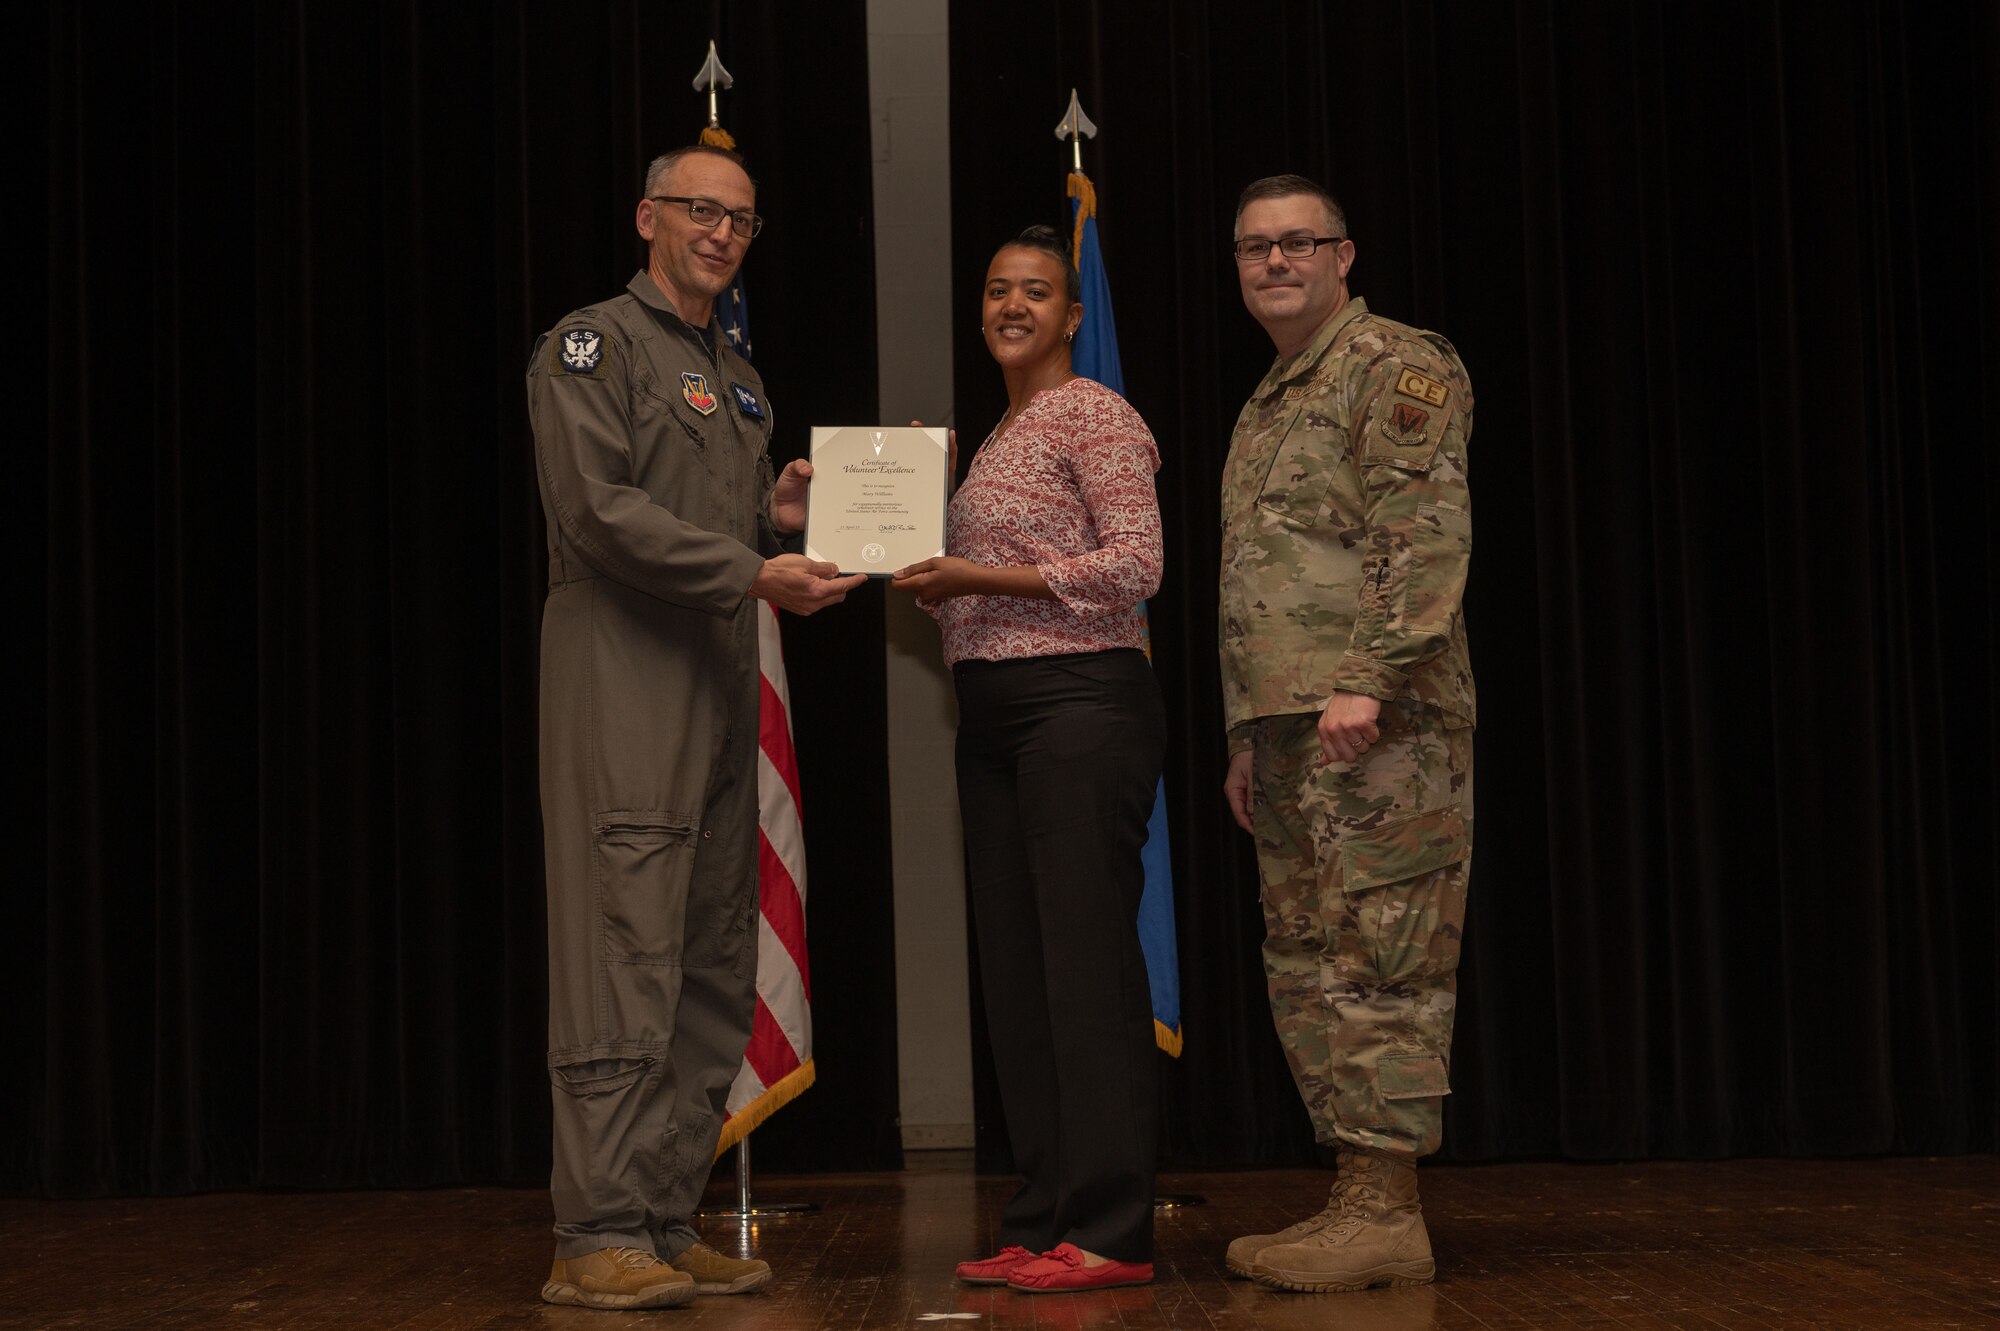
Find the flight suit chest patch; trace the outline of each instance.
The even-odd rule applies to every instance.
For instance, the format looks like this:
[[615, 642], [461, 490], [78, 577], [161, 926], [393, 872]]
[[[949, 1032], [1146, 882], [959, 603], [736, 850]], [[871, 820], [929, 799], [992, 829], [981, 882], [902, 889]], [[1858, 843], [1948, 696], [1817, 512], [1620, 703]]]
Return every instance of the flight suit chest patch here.
[[681, 377], [684, 397], [688, 404], [704, 417], [710, 415], [717, 409], [718, 403], [716, 397], [709, 389], [704, 375], [692, 372], [682, 372]]
[[739, 383], [732, 383], [731, 388], [743, 415], [760, 420], [764, 419], [764, 410], [756, 395]]

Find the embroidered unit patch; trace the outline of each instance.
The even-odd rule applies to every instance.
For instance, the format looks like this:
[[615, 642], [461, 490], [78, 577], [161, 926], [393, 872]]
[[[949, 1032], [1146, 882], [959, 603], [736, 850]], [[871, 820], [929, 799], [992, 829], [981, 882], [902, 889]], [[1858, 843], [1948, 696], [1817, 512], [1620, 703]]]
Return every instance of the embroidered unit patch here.
[[1445, 406], [1450, 393], [1445, 385], [1414, 370], [1405, 369], [1399, 377], [1396, 387], [1398, 392], [1438, 407]]
[[1397, 402], [1392, 413], [1392, 426], [1399, 434], [1412, 435], [1420, 433], [1428, 422], [1428, 412], [1407, 403]]
[[705, 417], [716, 410], [718, 404], [714, 395], [708, 389], [704, 375], [691, 372], [683, 372], [681, 376], [684, 387], [684, 396], [689, 405]]
[[741, 384], [732, 383], [731, 387], [739, 406], [740, 411], [746, 416], [762, 420], [765, 414], [758, 398]]
[[560, 354], [563, 365], [575, 373], [590, 373], [598, 367], [602, 359], [601, 336], [595, 329], [580, 328], [564, 332]]

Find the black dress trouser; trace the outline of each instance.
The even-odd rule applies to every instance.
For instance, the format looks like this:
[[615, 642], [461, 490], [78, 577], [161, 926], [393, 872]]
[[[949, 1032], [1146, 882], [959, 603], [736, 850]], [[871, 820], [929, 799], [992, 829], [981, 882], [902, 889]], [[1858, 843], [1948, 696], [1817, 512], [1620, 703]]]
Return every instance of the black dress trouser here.
[[1151, 1261], [1156, 1139], [1156, 1057], [1149, 988], [1135, 921], [1144, 884], [1140, 854], [1163, 760], [1165, 714], [1151, 666], [1137, 649], [959, 664], [954, 671], [960, 714], [956, 767], [987, 1020], [1010, 1141], [1025, 1182], [1004, 1211], [998, 1242], [1041, 1252], [1065, 1242], [1119, 1261]]

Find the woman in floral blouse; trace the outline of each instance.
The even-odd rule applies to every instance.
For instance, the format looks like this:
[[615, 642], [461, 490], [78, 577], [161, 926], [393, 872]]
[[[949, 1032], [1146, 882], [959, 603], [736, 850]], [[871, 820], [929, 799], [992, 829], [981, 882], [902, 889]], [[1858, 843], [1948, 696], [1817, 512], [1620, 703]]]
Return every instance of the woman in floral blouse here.
[[1136, 918], [1144, 881], [1140, 853], [1163, 757], [1165, 714], [1144, 652], [1140, 603], [1159, 587], [1163, 544], [1153, 482], [1160, 455], [1144, 422], [1116, 392], [1072, 372], [1070, 346], [1082, 316], [1076, 271], [1058, 232], [1036, 226], [997, 251], [984, 282], [982, 333], [1008, 387], [1009, 408], [979, 450], [947, 513], [947, 555], [899, 570], [896, 580], [938, 618], [961, 709], [956, 765], [989, 1030], [1012, 1147], [1025, 1181], [1002, 1215], [999, 1255], [958, 1265], [960, 1278], [1034, 1293], [1150, 1282], [1156, 1081], [1153, 1022]]

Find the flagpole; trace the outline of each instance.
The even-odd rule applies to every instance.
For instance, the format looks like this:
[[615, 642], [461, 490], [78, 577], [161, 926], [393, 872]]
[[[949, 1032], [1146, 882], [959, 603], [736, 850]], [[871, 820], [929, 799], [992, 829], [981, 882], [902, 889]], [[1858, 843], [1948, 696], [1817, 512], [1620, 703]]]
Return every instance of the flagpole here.
[[[1077, 90], [1073, 87], [1068, 105], [1054, 132], [1057, 139], [1070, 141], [1071, 172], [1075, 178], [1069, 184], [1068, 194], [1075, 200], [1073, 256], [1081, 274], [1086, 248], [1085, 223], [1094, 218], [1096, 207], [1095, 190], [1083, 170], [1081, 150], [1082, 139], [1097, 137], [1097, 127], [1083, 111]], [[1169, 1210], [1206, 1204], [1205, 1196], [1194, 1193], [1156, 1193], [1153, 1204], [1156, 1210]], [[1107, 364], [1116, 367], [1115, 334], [1106, 338]], [[1110, 329], [1107, 285], [1105, 309], [1096, 313], [1096, 317], [1105, 319], [1105, 329]], [[1172, 1053], [1179, 1054], [1180, 1044], [1176, 1028], [1171, 1042], [1164, 1046]], [[1099, 261], [1092, 271], [1102, 279], [1102, 265]], [[1097, 254], [1095, 240], [1087, 242], [1091, 253]], [[1091, 366], [1092, 372], [1101, 373], [1104, 367]], [[1122, 369], [1110, 377], [1122, 380]], [[1094, 316], [1086, 308], [1086, 321]], [[1078, 350], [1082, 350], [1084, 343], [1079, 339]]]
[[736, 1145], [736, 1201], [733, 1207], [702, 1207], [697, 1210], [697, 1215], [736, 1219], [746, 1227], [756, 1218], [768, 1216], [818, 1213], [821, 1209], [820, 1203], [808, 1201], [784, 1201], [753, 1204], [751, 1194], [750, 1137], [746, 1134]]
[[[737, 1218], [743, 1227], [741, 1242], [747, 1252], [749, 1224], [755, 1217], [788, 1214], [816, 1213], [821, 1209], [817, 1202], [769, 1202], [754, 1206], [751, 1197], [750, 1128], [745, 1128], [736, 1143], [736, 1206], [698, 1208], [697, 1215]], [[707, 122], [697, 141], [705, 146], [734, 150], [735, 141], [719, 123], [719, 92], [733, 88], [733, 77], [721, 62], [715, 41], [710, 39], [704, 63], [693, 79], [693, 89], [707, 94]], [[750, 353], [746, 336], [736, 346], [745, 357]], [[768, 1107], [754, 1118], [744, 1120], [752, 1126], [771, 1111]], [[764, 625], [760, 624], [760, 658], [765, 649]], [[770, 611], [773, 621], [771, 642], [775, 644], [775, 611]], [[799, 1070], [811, 1074], [810, 1064]], [[764, 887], [760, 869], [759, 891]], [[760, 808], [760, 826], [764, 814]]]

